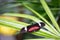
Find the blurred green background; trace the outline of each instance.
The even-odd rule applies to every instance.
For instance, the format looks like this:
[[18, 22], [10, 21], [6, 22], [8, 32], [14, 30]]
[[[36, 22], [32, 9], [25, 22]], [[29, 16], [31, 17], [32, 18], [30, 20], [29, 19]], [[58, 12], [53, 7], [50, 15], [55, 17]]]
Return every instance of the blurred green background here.
[[[18, 13], [29, 14], [34, 16], [34, 13], [33, 15], [31, 11], [30, 11], [22, 5], [18, 5], [18, 4], [22, 4], [22, 2], [26, 3], [32, 8], [42, 15], [44, 17], [51, 23], [50, 19], [49, 18], [45, 12], [45, 11], [42, 6], [40, 2], [38, 1], [40, 0], [0, 0], [0, 12], [1, 16], [2, 14], [7, 12], [14, 13]], [[56, 20], [58, 23], [59, 25], [60, 23], [60, 0], [46, 0], [47, 3], [53, 13], [54, 17], [55, 15]], [[44, 37], [40, 37], [27, 33], [28, 34], [24, 34], [23, 37], [24, 38], [42, 38]], [[26, 19], [21, 20], [23, 21], [31, 24], [34, 22], [30, 20], [27, 21]], [[36, 14], [35, 16], [37, 17]], [[18, 20], [20, 20], [19, 18]]]

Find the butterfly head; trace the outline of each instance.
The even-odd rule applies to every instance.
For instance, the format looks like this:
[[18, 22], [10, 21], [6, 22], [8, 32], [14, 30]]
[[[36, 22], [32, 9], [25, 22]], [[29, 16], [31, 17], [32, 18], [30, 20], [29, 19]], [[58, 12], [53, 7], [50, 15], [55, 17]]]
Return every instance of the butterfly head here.
[[38, 23], [41, 28], [45, 26], [45, 23], [41, 22]]

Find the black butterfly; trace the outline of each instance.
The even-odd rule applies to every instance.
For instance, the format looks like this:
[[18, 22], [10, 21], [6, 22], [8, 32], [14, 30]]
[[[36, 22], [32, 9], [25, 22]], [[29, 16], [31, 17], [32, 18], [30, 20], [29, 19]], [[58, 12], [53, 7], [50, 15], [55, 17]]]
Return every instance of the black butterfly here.
[[46, 25], [42, 22], [38, 23], [35, 24], [31, 25], [30, 25], [26, 27], [24, 27], [21, 29], [21, 33], [33, 32], [40, 30], [41, 28], [45, 26]]

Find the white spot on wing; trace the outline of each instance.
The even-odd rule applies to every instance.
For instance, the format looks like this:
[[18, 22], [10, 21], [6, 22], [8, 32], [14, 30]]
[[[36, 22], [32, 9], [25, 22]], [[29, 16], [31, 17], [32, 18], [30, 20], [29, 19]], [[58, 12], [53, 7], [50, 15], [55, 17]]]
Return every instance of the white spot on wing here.
[[38, 23], [41, 28], [41, 25], [39, 21]]
[[27, 27], [25, 27], [25, 31], [27, 31]]

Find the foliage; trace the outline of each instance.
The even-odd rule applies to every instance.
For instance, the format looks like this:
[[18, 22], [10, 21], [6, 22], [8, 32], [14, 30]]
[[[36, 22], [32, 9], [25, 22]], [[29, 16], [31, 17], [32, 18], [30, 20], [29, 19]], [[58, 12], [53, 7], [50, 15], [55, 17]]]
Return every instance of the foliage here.
[[[22, 5], [34, 13], [33, 14], [35, 14], [37, 16], [27, 15], [27, 14], [18, 14], [18, 13], [4, 13], [3, 16], [22, 17], [22, 18], [26, 18], [27, 19], [33, 20], [34, 22], [41, 22], [41, 21], [45, 23], [45, 26], [44, 27], [45, 29], [42, 29], [36, 32], [30, 33], [34, 35], [41, 36], [45, 38], [54, 38], [54, 39], [60, 38], [60, 28], [59, 28], [59, 25], [57, 23], [55, 19], [52, 12], [51, 11], [46, 2], [45, 2], [45, 0], [40, 0], [40, 1], [46, 13], [44, 13], [44, 14], [47, 14], [50, 19], [51, 20], [52, 24], [47, 20], [39, 12], [35, 11], [33, 8], [30, 7], [28, 4], [28, 3], [24, 3], [24, 2], [22, 2]], [[15, 20], [13, 21], [13, 20], [7, 20], [8, 19], [0, 18], [0, 25], [3, 25], [7, 27], [11, 27], [11, 28], [14, 28], [17, 29], [19, 31], [22, 27], [25, 27], [29, 25], [32, 25], [24, 22], [15, 21]], [[35, 17], [38, 16], [38, 17]], [[44, 30], [47, 29], [47, 30]], [[18, 6], [18, 4], [17, 5]], [[40, 19], [42, 19], [40, 20]], [[12, 25], [12, 24], [14, 24]], [[47, 31], [47, 30], [49, 30]], [[20, 4], [19, 5], [20, 5]], [[43, 13], [42, 13], [43, 14]], [[53, 24], [53, 25], [52, 25]]]

